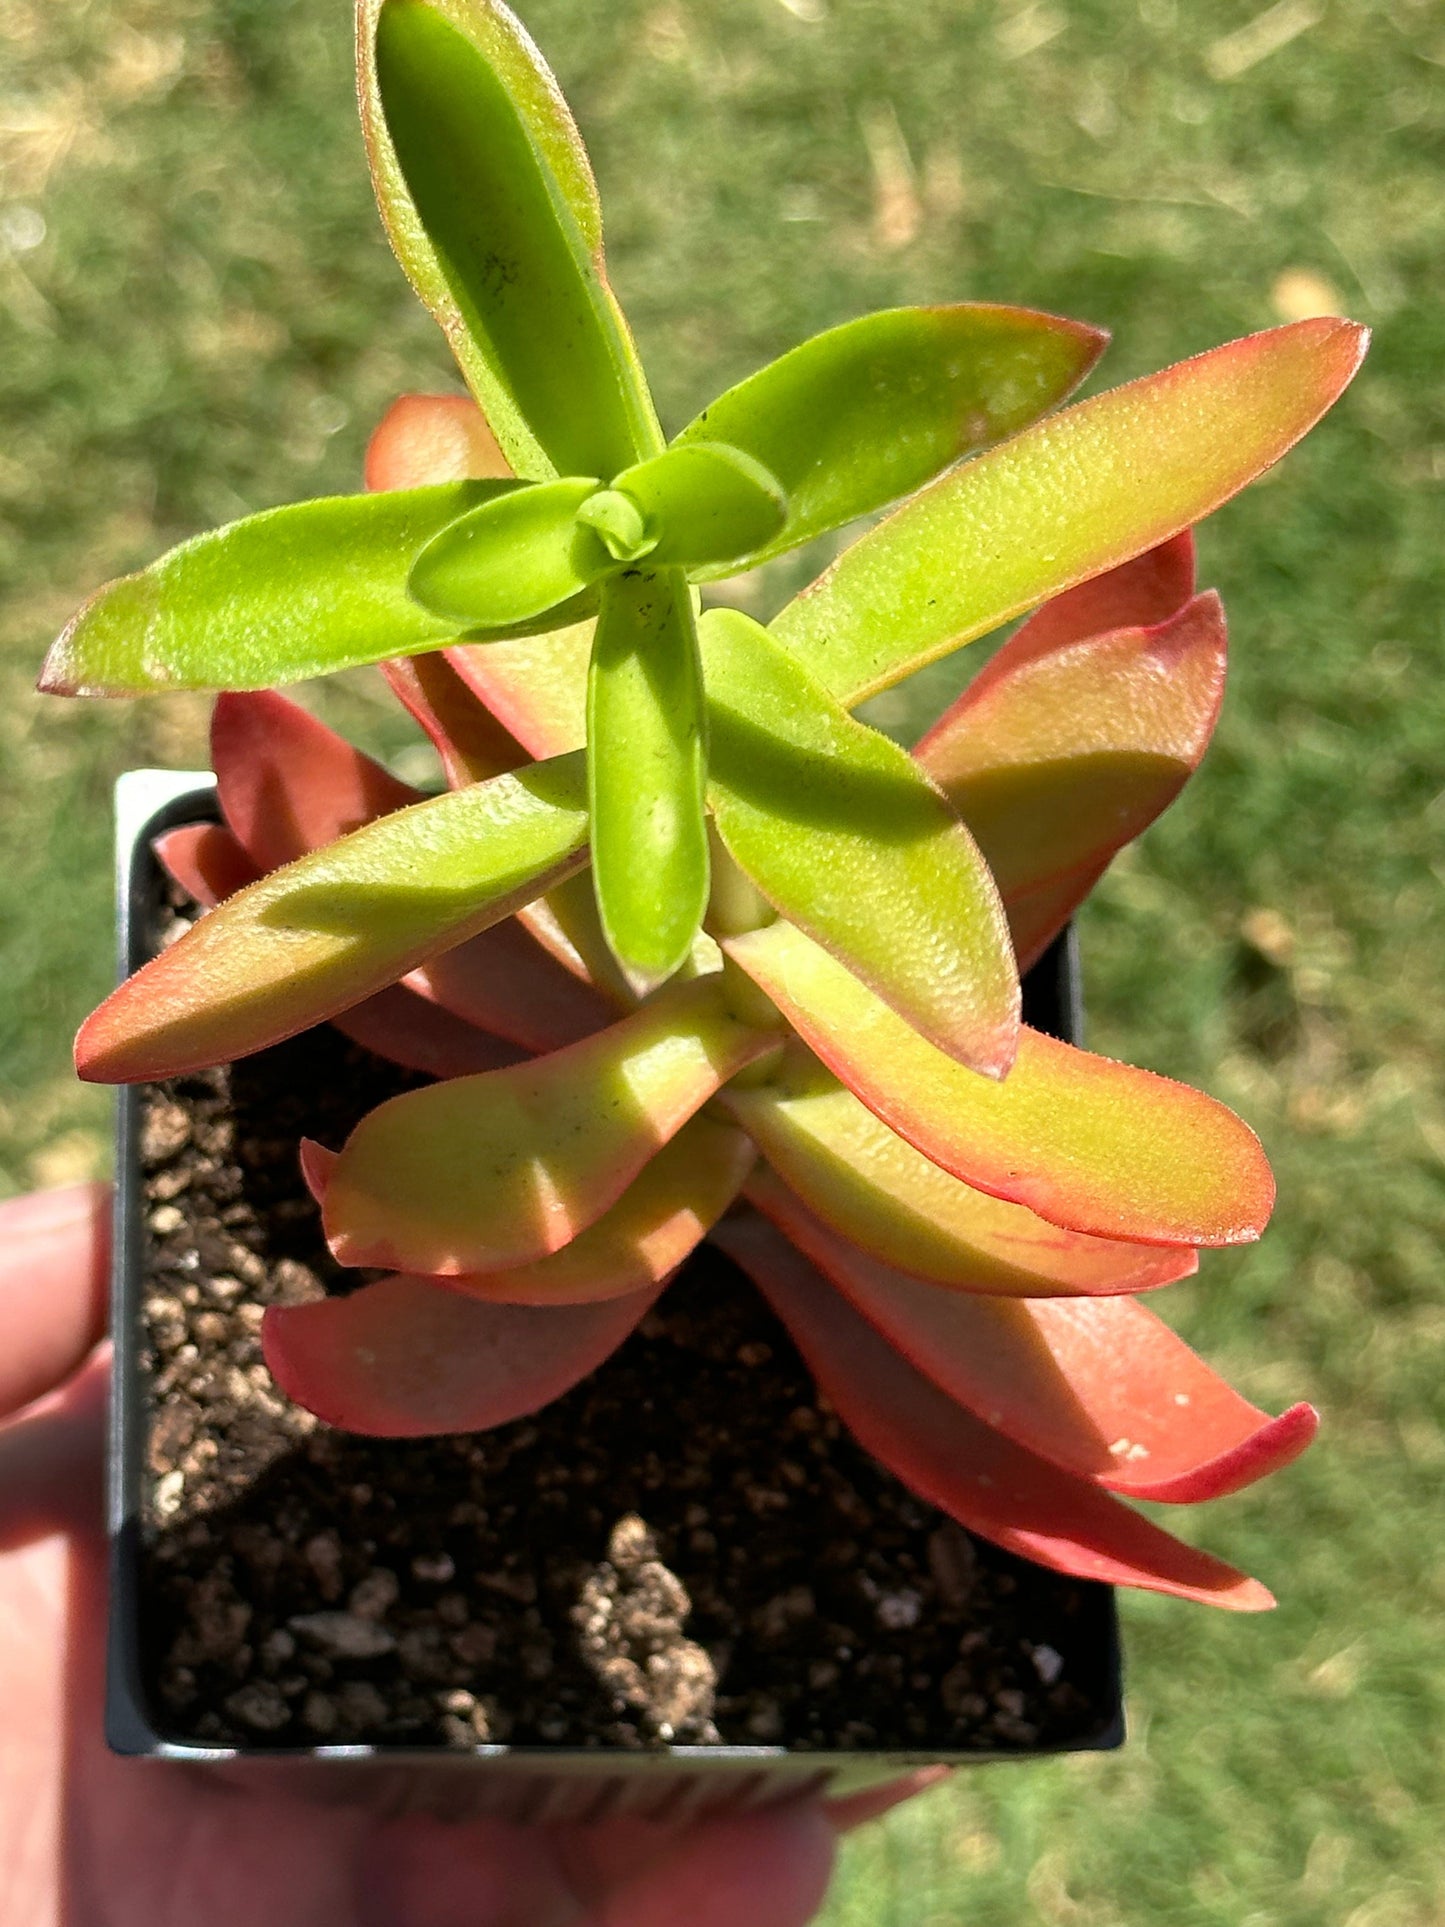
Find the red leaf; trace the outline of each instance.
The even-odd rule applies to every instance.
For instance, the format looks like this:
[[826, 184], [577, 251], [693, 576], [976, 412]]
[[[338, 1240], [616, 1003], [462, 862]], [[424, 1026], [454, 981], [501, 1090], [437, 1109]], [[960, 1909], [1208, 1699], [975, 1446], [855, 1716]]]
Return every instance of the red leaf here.
[[1128, 1585], [1243, 1611], [1263, 1610], [1274, 1603], [1265, 1587], [1207, 1553], [1186, 1545], [1090, 1484], [1021, 1448], [957, 1405], [890, 1347], [796, 1251], [760, 1220], [732, 1218], [719, 1227], [714, 1237], [745, 1269], [784, 1321], [821, 1389], [862, 1445], [926, 1502], [936, 1505], [974, 1533], [1038, 1563], [1084, 1579]]
[[209, 909], [257, 879], [261, 873], [230, 830], [218, 824], [184, 825], [155, 838], [151, 848], [167, 874], [204, 908]]
[[273, 690], [219, 694], [213, 710], [211, 745], [223, 816], [261, 871], [275, 870], [371, 821], [421, 800], [421, 792], [402, 782], [297, 705]]
[[486, 1429], [537, 1411], [587, 1376], [623, 1342], [656, 1299], [660, 1287], [597, 1303], [540, 1307], [488, 1304], [423, 1278], [395, 1275], [348, 1295], [266, 1312], [261, 1336], [266, 1364], [285, 1394], [331, 1425], [376, 1437], [412, 1437]]
[[379, 669], [394, 693], [426, 733], [440, 754], [449, 784], [454, 787], [514, 769], [530, 760], [527, 752], [489, 712], [440, 651], [381, 663]]
[[1052, 882], [1100, 868], [1162, 813], [1183, 787], [1207, 749], [1224, 695], [1227, 635], [1219, 597], [1206, 592], [1154, 627], [1123, 628], [1040, 650], [1020, 631], [920, 747], [918, 755], [973, 832], [994, 873], [1005, 902]]
[[[956, 1292], [921, 1283], [864, 1254], [817, 1220], [775, 1183], [768, 1210], [788, 1236], [899, 1353], [950, 1397], [1022, 1447], [1096, 1484], [1139, 1499], [1189, 1504], [1223, 1496], [1281, 1469], [1303, 1451], [1317, 1431], [1317, 1414], [1301, 1403], [1275, 1420], [1243, 1399], [1151, 1311], [1133, 1298], [1009, 1299]], [[750, 1188], [754, 1195], [766, 1180], [756, 1176]]]
[[614, 1021], [618, 1012], [610, 1001], [556, 962], [516, 920], [497, 924], [464, 943], [430, 959], [404, 980], [408, 987], [452, 1014], [538, 1054], [578, 1041]]

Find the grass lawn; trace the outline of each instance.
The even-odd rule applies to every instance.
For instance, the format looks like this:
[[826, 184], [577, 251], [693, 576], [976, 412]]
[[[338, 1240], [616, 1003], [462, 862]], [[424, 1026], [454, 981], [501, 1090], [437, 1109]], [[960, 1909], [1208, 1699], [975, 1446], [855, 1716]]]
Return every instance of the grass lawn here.
[[[809, 332], [877, 304], [970, 297], [1053, 307], [1111, 327], [1110, 383], [1281, 319], [1337, 308], [1377, 328], [1365, 374], [1315, 438], [1200, 533], [1204, 579], [1225, 591], [1236, 648], [1224, 724], [1192, 793], [1106, 880], [1083, 922], [1093, 1045], [1203, 1085], [1243, 1111], [1265, 1137], [1282, 1185], [1276, 1226], [1256, 1251], [1213, 1258], [1165, 1304], [1181, 1329], [1263, 1404], [1310, 1396], [1326, 1414], [1323, 1440], [1297, 1468], [1190, 1525], [1278, 1589], [1278, 1613], [1244, 1621], [1146, 1597], [1125, 1600], [1133, 1739], [1122, 1755], [972, 1772], [848, 1847], [828, 1927], [1430, 1927], [1445, 1917], [1441, 1488], [1445, 1462], [1445, 1088], [1442, 557], [1445, 18], [1426, 0], [1035, 0], [519, 0], [577, 108], [604, 187], [612, 267], [673, 426], [729, 381]], [[108, 1101], [70, 1077], [68, 1035], [109, 979], [108, 786], [125, 764], [204, 762], [205, 703], [185, 697], [136, 706], [42, 703], [29, 689], [46, 641], [85, 591], [191, 532], [271, 503], [356, 486], [367, 424], [399, 389], [451, 385], [444, 348], [390, 260], [372, 210], [353, 118], [345, 0], [0, 0], [0, 1154], [0, 1192], [105, 1169]], [[329, 717], [375, 747], [405, 755], [406, 736], [366, 676], [313, 691]], [[905, 735], [967, 662], [882, 700], [875, 719]]]

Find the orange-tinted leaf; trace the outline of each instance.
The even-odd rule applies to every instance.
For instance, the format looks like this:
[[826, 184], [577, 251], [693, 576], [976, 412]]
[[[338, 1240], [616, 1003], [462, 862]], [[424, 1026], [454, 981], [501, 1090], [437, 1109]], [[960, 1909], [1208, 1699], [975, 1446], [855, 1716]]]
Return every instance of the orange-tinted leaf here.
[[422, 801], [420, 792], [396, 778], [296, 704], [273, 690], [218, 695], [212, 714], [211, 750], [223, 815], [248, 854], [262, 871], [275, 870], [378, 818]]
[[617, 1012], [607, 999], [560, 965], [516, 920], [497, 924], [473, 938], [428, 960], [406, 978], [407, 985], [445, 1010], [533, 1052], [547, 1052], [578, 1041], [612, 1022]]
[[1227, 636], [1219, 598], [1208, 592], [1153, 628], [1125, 628], [1043, 650], [1020, 631], [915, 752], [970, 827], [1008, 904], [1010, 897], [1101, 866], [1159, 815], [1181, 790], [1208, 745], [1223, 700]]
[[527, 1053], [512, 1043], [463, 1020], [400, 984], [386, 987], [328, 1020], [342, 1034], [387, 1060], [438, 1078], [462, 1077], [499, 1069], [524, 1061]]
[[559, 1250], [613, 1205], [664, 1143], [736, 1072], [776, 1045], [777, 1035], [745, 1028], [728, 1013], [716, 978], [668, 986], [637, 1011], [604, 1031], [537, 1061], [479, 1078], [457, 1080], [394, 1098], [370, 1114], [352, 1135], [327, 1185], [325, 1219], [331, 1246], [341, 1262], [450, 1275], [515, 1268]]
[[517, 741], [539, 759], [565, 753], [585, 745], [587, 681], [594, 625], [590, 620], [538, 636], [454, 647], [443, 652], [458, 674]]
[[809, 1045], [890, 1128], [955, 1177], [1077, 1232], [1162, 1245], [1227, 1245], [1257, 1239], [1272, 1207], [1275, 1186], [1255, 1135], [1226, 1106], [1184, 1085], [1081, 1050], [1024, 1026], [1012, 1071], [1000, 1082], [979, 1077], [934, 1048], [831, 956], [791, 926], [782, 922], [726, 942], [725, 949], [761, 987]]
[[261, 1333], [266, 1364], [283, 1392], [326, 1422], [346, 1430], [379, 1437], [413, 1437], [486, 1429], [536, 1411], [588, 1375], [622, 1343], [654, 1302], [658, 1288], [592, 1304], [539, 1307], [488, 1304], [422, 1277], [386, 1277], [347, 1296], [267, 1311]]
[[1005, 906], [1020, 973], [1024, 974], [1037, 962], [1085, 901], [1108, 867], [1106, 861], [1047, 883], [1034, 890], [1017, 893]]
[[900, 1356], [790, 1245], [757, 1219], [729, 1219], [716, 1233], [718, 1241], [746, 1270], [783, 1319], [821, 1389], [859, 1442], [927, 1503], [937, 1505], [969, 1530], [1040, 1564], [1078, 1577], [1150, 1590], [1242, 1611], [1264, 1610], [1274, 1602], [1263, 1586], [1212, 1556], [1178, 1541], [1101, 1490], [1026, 1451], [956, 1404]]
[[392, 690], [430, 738], [439, 753], [449, 785], [455, 787], [515, 769], [531, 758], [464, 682], [442, 652], [396, 660], [380, 664], [381, 671]]
[[459, 395], [404, 394], [390, 406], [372, 434], [366, 451], [364, 478], [368, 491], [386, 491], [475, 478], [505, 478], [513, 473], [475, 400]]
[[182, 826], [156, 837], [151, 848], [169, 876], [188, 892], [202, 908], [209, 909], [259, 878], [260, 872], [230, 830], [220, 824], [203, 823]]
[[853, 705], [1046, 599], [1124, 562], [1202, 519], [1281, 457], [1319, 418], [1354, 376], [1368, 339], [1367, 331], [1345, 321], [1320, 318], [1278, 328], [1235, 342], [1067, 408], [940, 478], [848, 549], [819, 581], [781, 613], [772, 630], [840, 700]]
[[[438, 1077], [472, 1075], [519, 1061], [522, 1054], [515, 1047], [461, 1019], [413, 991], [394, 984], [329, 1019], [344, 1035], [391, 1062]], [[233, 834], [225, 826], [205, 824], [180, 827], [155, 840], [154, 849], [165, 870], [205, 908], [211, 908], [258, 878], [259, 873]]]
[[1149, 1309], [1131, 1298], [1019, 1300], [951, 1292], [914, 1280], [854, 1248], [791, 1200], [783, 1199], [787, 1217], [771, 1212], [790, 1238], [897, 1351], [949, 1396], [1026, 1449], [1094, 1483], [1139, 1499], [1189, 1504], [1227, 1495], [1292, 1462], [1314, 1437], [1318, 1419], [1309, 1405], [1297, 1405], [1275, 1420], [1240, 1397]]
[[[728, 1089], [722, 1100], [787, 1186], [830, 1226], [869, 1253], [918, 1277], [954, 1289], [1010, 1295], [1108, 1295], [1148, 1290], [1187, 1275], [1197, 1266], [1193, 1252], [1109, 1241], [1059, 1229], [1020, 1206], [1004, 1202], [960, 1182], [914, 1150], [831, 1076], [817, 1065], [789, 1077], [788, 1088]], [[749, 1188], [749, 1196], [771, 1214], [776, 1208], [776, 1194], [761, 1176]]]
[[543, 1305], [587, 1302], [632, 1293], [671, 1275], [734, 1200], [755, 1161], [755, 1148], [741, 1131], [705, 1116], [695, 1116], [653, 1157], [610, 1209], [563, 1248], [527, 1266], [450, 1278], [450, 1286], [492, 1301]]
[[968, 689], [977, 696], [985, 692], [994, 680], [1014, 672], [1023, 663], [1072, 643], [1123, 628], [1156, 626], [1178, 612], [1193, 597], [1196, 587], [1196, 553], [1193, 529], [1189, 529], [1050, 599], [1035, 611], [974, 678]]
[[[536, 942], [557, 962], [583, 982], [592, 985], [618, 1009], [631, 1009], [636, 1001], [613, 957], [603, 933], [590, 871], [569, 878], [518, 915]], [[700, 967], [720, 968], [721, 957], [719, 952]], [[709, 941], [704, 935], [698, 939], [699, 947]]]
[[[296, 705], [273, 691], [219, 697], [213, 717], [212, 746], [223, 810], [241, 840], [263, 868], [276, 868], [377, 816], [417, 801], [420, 796]], [[409, 987], [459, 1017], [529, 1051], [548, 1050], [573, 1041], [608, 1022], [611, 1006], [561, 968], [514, 924], [500, 923], [435, 957], [413, 974]], [[490, 724], [500, 744], [502, 732], [463, 683], [443, 664], [457, 694]]]
[[426, 958], [498, 922], [585, 861], [585, 773], [580, 756], [537, 765], [398, 810], [261, 879], [211, 912], [106, 1000], [81, 1029], [75, 1051], [80, 1075], [102, 1081], [140, 1081], [229, 1060], [305, 1029], [403, 976]]

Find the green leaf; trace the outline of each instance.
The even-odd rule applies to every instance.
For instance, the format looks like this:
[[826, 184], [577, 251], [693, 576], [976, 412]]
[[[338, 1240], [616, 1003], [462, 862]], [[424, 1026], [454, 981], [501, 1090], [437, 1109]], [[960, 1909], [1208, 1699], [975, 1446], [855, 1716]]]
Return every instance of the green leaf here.
[[391, 1100], [370, 1113], [351, 1135], [324, 1191], [324, 1219], [333, 1251], [347, 1264], [378, 1264], [448, 1276], [513, 1269], [558, 1251], [615, 1205], [657, 1152], [738, 1071], [777, 1045], [777, 1034], [747, 1028], [730, 1015], [716, 976], [668, 986], [638, 1010], [602, 1031], [551, 1055], [498, 1071], [438, 1083]]
[[712, 610], [701, 621], [712, 739], [711, 793], [717, 830], [732, 858], [769, 901], [839, 959], [921, 1034], [972, 1069], [1001, 1076], [1012, 1059], [1019, 1023], [1019, 990], [1001, 904], [977, 847], [949, 804], [904, 750], [846, 714], [758, 624], [735, 610]]
[[396, 981], [420, 963], [509, 916], [585, 862], [584, 758], [575, 753], [462, 788], [389, 814], [252, 884], [201, 918], [187, 934], [128, 980], [86, 1021], [77, 1040], [76, 1062], [82, 1076], [99, 1082], [134, 1082], [228, 1061], [294, 1034]]
[[459, 625], [419, 606], [407, 593], [407, 576], [418, 551], [458, 516], [516, 490], [515, 482], [473, 481], [384, 493], [331, 498], [277, 508], [200, 536], [171, 551], [144, 570], [107, 585], [83, 606], [51, 649], [39, 686], [50, 693], [121, 695], [168, 689], [254, 689], [435, 648], [457, 637]]
[[673, 449], [616, 477], [613, 486], [636, 503], [657, 543], [649, 554], [653, 567], [672, 562], [693, 571], [703, 565], [728, 562], [731, 567], [760, 549], [784, 524], [787, 502], [775, 478], [748, 454], [716, 444], [697, 442]]
[[525, 622], [580, 596], [618, 566], [597, 535], [577, 522], [577, 511], [597, 490], [596, 480], [573, 478], [519, 488], [464, 515], [434, 538], [415, 561], [408, 584], [412, 596], [437, 616], [468, 627], [502, 628]]
[[[386, 127], [377, 82], [374, 35], [383, 0], [357, 0], [358, 89], [362, 126], [378, 204], [391, 244], [416, 293], [441, 325], [470, 387], [517, 475], [543, 480], [556, 473], [482, 349], [470, 336], [440, 261], [410, 195]], [[476, 46], [500, 78], [588, 253], [600, 266], [602, 249], [601, 209], [588, 157], [559, 87], [517, 18], [496, 0], [432, 0], [438, 11]]]
[[[1132, 1244], [1061, 1230], [1022, 1207], [988, 1196], [946, 1173], [899, 1137], [800, 1048], [780, 1084], [749, 1088], [730, 1085], [719, 1102], [750, 1135], [772, 1168], [817, 1217], [860, 1249], [920, 1279], [946, 1288], [1012, 1297], [1114, 1295], [1151, 1289], [1190, 1274], [1197, 1263], [1189, 1251]], [[749, 1194], [765, 1211], [773, 1208], [766, 1183], [749, 1186]]]
[[[555, 107], [538, 139], [536, 92], [550, 77], [529, 44], [501, 31], [500, 7], [442, 8], [432, 0], [383, 0], [373, 38], [375, 83], [393, 154], [456, 313], [487, 366], [492, 380], [478, 397], [492, 422], [521, 420], [550, 464], [562, 475], [610, 475], [661, 448], [661, 437], [625, 323], [602, 277], [598, 234], [591, 220], [579, 225], [575, 203], [576, 155], [563, 182], [554, 170], [558, 126]], [[529, 67], [519, 61], [519, 46], [532, 57]]]
[[613, 953], [636, 994], [643, 995], [673, 973], [690, 953], [707, 902], [709, 873], [705, 812], [707, 757], [703, 692], [691, 595], [680, 571], [637, 571], [615, 575], [606, 583], [594, 641], [588, 689], [588, 757], [593, 871], [601, 920]]
[[1211, 512], [1280, 458], [1327, 409], [1355, 374], [1368, 332], [1346, 321], [1310, 320], [1246, 338], [1081, 403], [1035, 426], [938, 481], [846, 551], [824, 576], [777, 617], [772, 630], [841, 701], [853, 705], [1049, 597], [1155, 546]]
[[717, 441], [747, 452], [776, 477], [787, 498], [787, 520], [759, 551], [756, 560], [781, 552], [908, 494], [963, 456], [1016, 432], [1063, 399], [1094, 364], [1108, 337], [1082, 324], [1019, 308], [965, 303], [875, 313], [816, 336], [728, 391], [683, 431], [673, 447]]
[[1258, 1239], [1273, 1206], [1275, 1184], [1256, 1136], [1226, 1106], [1183, 1084], [1087, 1052], [1028, 1028], [1021, 1029], [1014, 1067], [1001, 1083], [977, 1077], [931, 1046], [834, 959], [785, 921], [724, 942], [727, 954], [744, 968], [804, 1040], [877, 1116], [930, 1160], [966, 1183], [1029, 1209], [1052, 1224], [1091, 1235], [1163, 1245], [1229, 1245]]

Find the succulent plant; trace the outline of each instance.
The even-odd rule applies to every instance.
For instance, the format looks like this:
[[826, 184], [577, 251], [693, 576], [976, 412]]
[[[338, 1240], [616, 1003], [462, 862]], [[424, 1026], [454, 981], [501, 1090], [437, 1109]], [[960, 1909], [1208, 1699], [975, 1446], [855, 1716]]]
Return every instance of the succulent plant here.
[[[690, 1249], [710, 1231], [765, 1291], [845, 1422], [913, 1488], [983, 1535], [1059, 1569], [1249, 1609], [1270, 1603], [1264, 1588], [1118, 1503], [1218, 1497], [1295, 1457], [1315, 1429], [1306, 1405], [1272, 1420], [1235, 1395], [1135, 1297], [1194, 1271], [1197, 1250], [1258, 1237], [1274, 1195], [1263, 1151], [1239, 1119], [1204, 1095], [1022, 1026], [1018, 976], [1057, 935], [1117, 851], [1172, 800], [1204, 752], [1222, 695], [1226, 635], [1218, 597], [1195, 594], [1191, 526], [1283, 454], [1348, 383], [1364, 333], [1332, 319], [1268, 331], [1052, 414], [1100, 351], [1097, 331], [1025, 310], [977, 306], [897, 311], [839, 326], [738, 385], [665, 444], [604, 266], [587, 158], [540, 56], [495, 0], [359, 0], [362, 107], [380, 205], [402, 264], [447, 333], [475, 399], [405, 397], [372, 441], [366, 495], [279, 509], [200, 538], [93, 597], [54, 646], [41, 686], [64, 694], [218, 688], [213, 750], [225, 824], [172, 832], [160, 854], [211, 911], [93, 1013], [76, 1045], [84, 1077], [155, 1079], [255, 1050], [323, 1020], [437, 1080], [373, 1111], [338, 1152], [307, 1145], [302, 1160], [338, 1260], [394, 1274], [347, 1296], [267, 1314], [266, 1355], [285, 1389], [335, 1423], [391, 1436], [490, 1425], [535, 1408], [590, 1371], [636, 1325]], [[269, 686], [374, 661], [441, 752], [449, 790], [421, 797]], [[907, 496], [767, 627], [731, 608], [700, 610], [695, 587]], [[1031, 609], [1035, 610], [910, 755], [850, 713], [864, 699]]]

